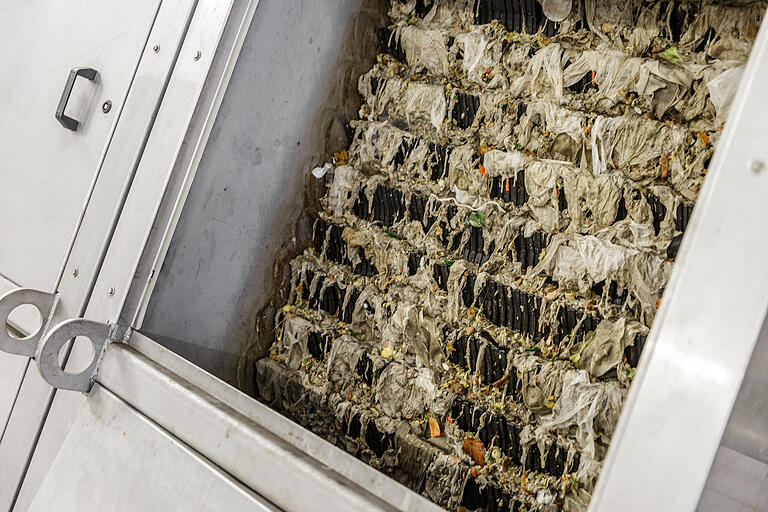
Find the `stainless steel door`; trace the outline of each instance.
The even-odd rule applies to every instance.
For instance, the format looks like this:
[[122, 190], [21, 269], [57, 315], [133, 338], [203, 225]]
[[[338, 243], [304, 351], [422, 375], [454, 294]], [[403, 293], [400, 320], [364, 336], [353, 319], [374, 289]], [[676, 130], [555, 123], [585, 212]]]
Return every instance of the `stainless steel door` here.
[[[3, 114], [0, 121], [0, 273], [17, 285], [55, 292], [59, 275], [89, 196], [89, 191], [97, 174], [161, 0], [130, 2], [115, 0], [88, 0], [66, 1], [31, 0], [25, 1], [1, 0], [0, 7], [0, 60], [3, 67], [0, 77], [0, 99]], [[65, 115], [80, 122], [75, 131], [64, 126], [54, 117], [70, 73], [73, 68], [90, 68], [98, 72], [93, 80], [80, 76], [75, 81], [64, 110]]]
[[[0, 73], [0, 211], [0, 295], [20, 285], [51, 292], [56, 290], [60, 273], [118, 118], [159, 4], [159, 0], [136, 2], [81, 0], [74, 2], [34, 0], [22, 2], [2, 0], [0, 6], [0, 61], [4, 69]], [[26, 358], [0, 354], [0, 427], [4, 426], [27, 366]], [[77, 129], [65, 128], [55, 115], [65, 91], [65, 85], [73, 68], [91, 68], [99, 73], [91, 80], [82, 76], [77, 77], [62, 109], [63, 115], [78, 121]], [[24, 334], [30, 334], [37, 326], [14, 311], [10, 321]]]
[[[56, 321], [81, 314], [122, 199], [159, 102], [187, 22], [189, 8], [174, 7], [165, 23], [170, 28], [155, 34], [161, 0], [122, 2], [114, 0], [0, 1], [0, 109], [0, 249], [0, 294], [21, 286], [61, 293]], [[52, 392], [26, 357], [0, 355], [0, 508], [12, 503], [41, 422], [45, 416]], [[69, 281], [62, 284], [61, 275], [78, 234], [90, 242], [68, 272]], [[15, 311], [8, 323], [23, 334], [31, 334], [36, 327], [33, 317]], [[97, 71], [96, 76], [72, 76], [73, 68], [89, 68]], [[165, 0], [164, 4], [193, 4], [193, 0]], [[63, 123], [56, 117], [73, 119], [79, 123]], [[71, 91], [64, 88], [71, 76]]]

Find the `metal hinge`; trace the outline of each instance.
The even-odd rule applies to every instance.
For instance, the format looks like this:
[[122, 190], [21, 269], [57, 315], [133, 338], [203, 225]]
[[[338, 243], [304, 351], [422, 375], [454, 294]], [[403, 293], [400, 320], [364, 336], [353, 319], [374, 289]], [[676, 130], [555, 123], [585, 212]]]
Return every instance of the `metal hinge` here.
[[[125, 329], [120, 329], [115, 325], [111, 325], [80, 318], [64, 320], [46, 333], [40, 344], [35, 357], [40, 372], [44, 379], [52, 386], [58, 389], [63, 389], [88, 393], [91, 389], [95, 381], [101, 361], [109, 344], [114, 341], [122, 341]], [[59, 362], [59, 354], [65, 344], [77, 337], [85, 337], [91, 342], [93, 349], [93, 357], [89, 366], [79, 373], [70, 373], [64, 370]]]
[[[19, 288], [6, 293], [0, 299], [0, 321], [7, 325], [9, 315], [19, 306], [32, 305], [39, 311], [42, 317], [42, 325], [36, 332], [26, 337], [20, 338], [12, 335], [7, 328], [0, 328], [0, 351], [15, 355], [35, 358], [41, 375], [53, 388], [85, 392], [90, 391], [96, 378], [99, 366], [108, 345], [113, 341], [122, 341], [128, 329], [80, 318], [66, 320], [49, 329], [59, 299], [57, 294], [24, 288]], [[93, 359], [86, 369], [78, 373], [70, 373], [64, 370], [59, 361], [59, 353], [69, 341], [80, 336], [87, 338], [93, 345]]]
[[[30, 357], [35, 355], [41, 338], [47, 329], [58, 303], [58, 295], [27, 288], [20, 288], [9, 291], [0, 298], [0, 318], [2, 322], [0, 330], [0, 351], [15, 355]], [[32, 305], [38, 310], [42, 318], [42, 323], [39, 329], [26, 337], [19, 338], [11, 334], [6, 326], [8, 325], [8, 318], [15, 309], [24, 305]]]

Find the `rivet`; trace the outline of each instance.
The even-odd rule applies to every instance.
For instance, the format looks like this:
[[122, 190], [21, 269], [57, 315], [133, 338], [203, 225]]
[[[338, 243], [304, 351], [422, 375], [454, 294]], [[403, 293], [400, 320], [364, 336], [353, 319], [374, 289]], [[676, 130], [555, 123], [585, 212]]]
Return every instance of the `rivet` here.
[[109, 113], [111, 109], [112, 105], [112, 101], [108, 100], [104, 102], [102, 106], [102, 112], [105, 114]]
[[755, 173], [758, 173], [762, 171], [765, 167], [765, 165], [763, 161], [759, 160], [755, 160], [751, 162], [750, 166], [750, 170]]
[[152, 48], [155, 53], [158, 53], [160, 49], [160, 46], [157, 44], [155, 44]]
[[79, 274], [79, 269], [75, 268], [72, 272], [73, 277], [77, 277]]
[[115, 292], [115, 291], [114, 287], [110, 287], [108, 290], [108, 294], [109, 296], [113, 296]]
[[200, 50], [197, 50], [194, 56], [194, 60], [197, 61], [201, 58], [201, 54], [202, 55]]

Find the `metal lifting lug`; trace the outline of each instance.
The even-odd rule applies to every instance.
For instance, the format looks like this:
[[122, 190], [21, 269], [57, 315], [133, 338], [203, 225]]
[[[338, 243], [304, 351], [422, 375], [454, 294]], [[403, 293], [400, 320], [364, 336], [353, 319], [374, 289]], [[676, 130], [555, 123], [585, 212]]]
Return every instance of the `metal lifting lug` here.
[[[0, 350], [10, 354], [31, 357], [35, 355], [40, 339], [46, 331], [55, 311], [58, 301], [58, 295], [27, 288], [19, 288], [10, 291], [0, 297], [0, 331]], [[38, 311], [42, 319], [42, 324], [37, 330], [22, 338], [12, 335], [7, 327], [10, 314], [17, 308], [24, 305], [33, 305]]]
[[[95, 381], [101, 361], [108, 345], [113, 341], [122, 339], [118, 332], [119, 328], [115, 325], [110, 325], [80, 318], [63, 321], [48, 331], [40, 344], [36, 354], [38, 368], [43, 378], [54, 388], [89, 393]], [[93, 359], [86, 369], [78, 373], [70, 373], [64, 370], [59, 362], [59, 354], [63, 347], [71, 340], [80, 336], [90, 339], [93, 349]]]

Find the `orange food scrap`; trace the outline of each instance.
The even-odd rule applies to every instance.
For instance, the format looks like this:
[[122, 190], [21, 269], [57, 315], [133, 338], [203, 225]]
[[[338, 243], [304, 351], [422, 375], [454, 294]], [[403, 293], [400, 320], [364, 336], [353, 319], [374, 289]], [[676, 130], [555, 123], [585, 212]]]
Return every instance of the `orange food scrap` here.
[[479, 156], [483, 156], [494, 148], [493, 146], [489, 146], [486, 142], [482, 142], [477, 148], [477, 152]]
[[471, 457], [476, 465], [483, 466], [485, 465], [486, 448], [481, 440], [476, 438], [466, 438], [462, 446], [462, 451], [466, 454]]
[[670, 156], [667, 152], [660, 157], [659, 161], [661, 169], [661, 179], [666, 180], [669, 176], [669, 170]]
[[442, 433], [439, 425], [437, 421], [433, 416], [429, 416], [429, 420], [430, 437], [434, 438], [437, 437], [441, 437]]
[[500, 389], [506, 386], [508, 382], [509, 378], [509, 374], [508, 373], [496, 381], [492, 383], [492, 386], [496, 388]]
[[481, 164], [479, 164], [479, 170], [483, 177], [487, 177], [486, 171], [484, 166]]

